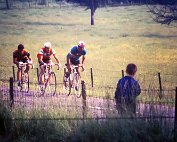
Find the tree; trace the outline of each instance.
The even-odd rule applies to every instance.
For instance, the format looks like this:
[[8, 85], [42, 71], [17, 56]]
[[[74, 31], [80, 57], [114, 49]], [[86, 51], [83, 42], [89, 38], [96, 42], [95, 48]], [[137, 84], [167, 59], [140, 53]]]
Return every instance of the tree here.
[[173, 22], [177, 22], [177, 1], [175, 0], [150, 0], [152, 1], [148, 1], [148, 7], [150, 11], [153, 15], [153, 17], [154, 21], [158, 23], [170, 25]]
[[109, 0], [88, 0], [88, 6], [91, 11], [91, 25], [94, 25], [94, 16], [95, 12], [98, 7], [103, 7], [109, 4], [108, 3]]
[[89, 0], [89, 2], [88, 6], [90, 7], [91, 13], [91, 25], [94, 25], [94, 14], [96, 10], [98, 7], [98, 1], [96, 0]]

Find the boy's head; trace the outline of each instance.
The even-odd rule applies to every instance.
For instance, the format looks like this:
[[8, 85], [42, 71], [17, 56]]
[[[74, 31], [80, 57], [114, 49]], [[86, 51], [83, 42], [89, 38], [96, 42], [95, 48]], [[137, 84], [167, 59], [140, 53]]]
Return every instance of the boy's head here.
[[137, 66], [135, 64], [131, 63], [127, 65], [126, 69], [126, 73], [129, 75], [130, 75], [134, 76], [137, 71]]

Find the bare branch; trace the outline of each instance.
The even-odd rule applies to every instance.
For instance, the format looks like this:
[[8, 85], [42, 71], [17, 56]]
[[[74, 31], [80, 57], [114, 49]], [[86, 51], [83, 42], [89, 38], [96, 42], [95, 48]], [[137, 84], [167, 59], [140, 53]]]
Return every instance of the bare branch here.
[[177, 22], [177, 2], [172, 0], [171, 1], [169, 0], [170, 1], [165, 0], [159, 1], [159, 2], [158, 4], [156, 0], [152, 0], [149, 2], [154, 3], [158, 5], [147, 5], [147, 6], [149, 10], [149, 13], [150, 11], [153, 15], [153, 20], [158, 23], [170, 25], [173, 22]]

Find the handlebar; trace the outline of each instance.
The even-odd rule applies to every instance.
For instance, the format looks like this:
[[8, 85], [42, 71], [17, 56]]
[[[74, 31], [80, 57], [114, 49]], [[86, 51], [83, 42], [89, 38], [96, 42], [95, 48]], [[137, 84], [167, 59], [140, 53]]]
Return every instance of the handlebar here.
[[21, 62], [17, 63], [19, 64], [19, 67], [24, 67], [26, 65], [31, 65], [33, 70], [34, 66], [32, 63], [33, 62], [26, 62], [28, 63]]
[[59, 67], [57, 69], [58, 71], [61, 67], [61, 64], [54, 63], [56, 64], [52, 63], [47, 63], [49, 64], [45, 63], [44, 62], [44, 66], [49, 67], [51, 67], [55, 65]]
[[74, 68], [82, 67], [82, 71], [83, 73], [84, 69], [83, 65], [72, 65], [71, 68], [71, 70], [76, 69]]
[[[72, 69], [73, 68], [83, 67], [83, 65], [71, 65]], [[65, 64], [66, 67], [68, 64]]]

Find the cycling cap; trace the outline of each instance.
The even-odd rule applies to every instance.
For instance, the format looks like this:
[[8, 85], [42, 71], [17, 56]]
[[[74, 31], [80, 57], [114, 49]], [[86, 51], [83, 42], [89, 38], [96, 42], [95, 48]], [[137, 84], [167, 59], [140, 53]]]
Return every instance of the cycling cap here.
[[85, 43], [84, 41], [79, 41], [78, 46], [84, 48], [86, 44]]
[[52, 46], [50, 42], [46, 42], [44, 45], [45, 48], [51, 48]]

